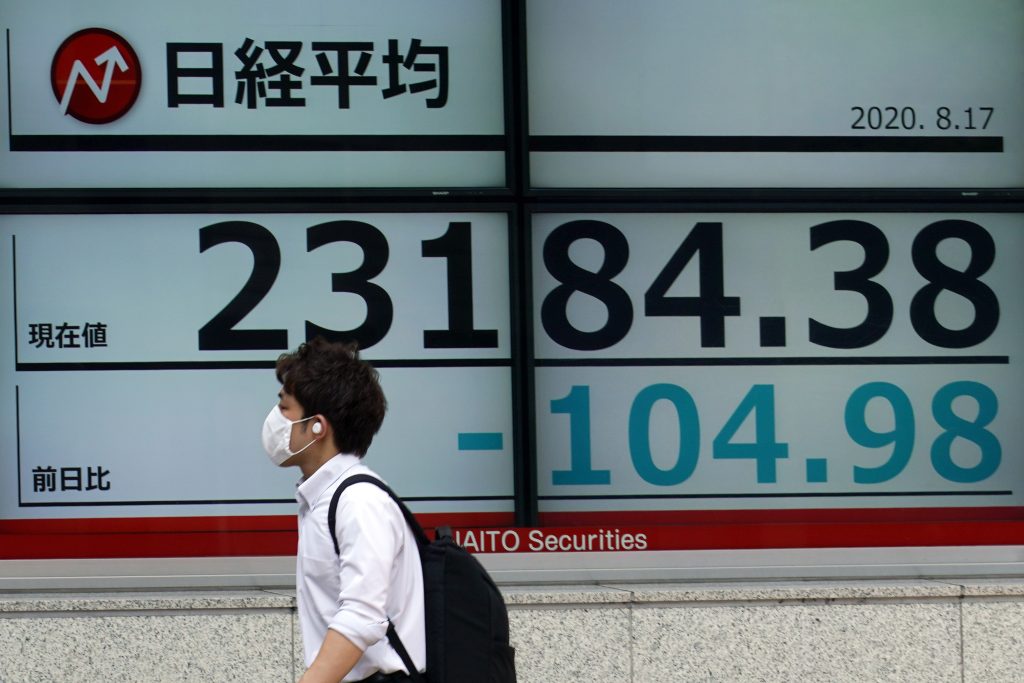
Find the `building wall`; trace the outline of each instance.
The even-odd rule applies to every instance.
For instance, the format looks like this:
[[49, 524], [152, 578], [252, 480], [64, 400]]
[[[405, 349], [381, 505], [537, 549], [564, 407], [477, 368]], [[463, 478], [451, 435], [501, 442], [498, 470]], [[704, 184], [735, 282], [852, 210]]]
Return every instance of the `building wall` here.
[[[727, 681], [733, 683], [760, 681], [947, 681], [1020, 683], [1024, 672], [1024, 579], [974, 579], [967, 581], [941, 580], [576, 585], [505, 587], [520, 683], [563, 681]], [[133, 593], [0, 593], [0, 681], [4, 683], [146, 681], [293, 682], [303, 671], [293, 591], [262, 589]]]

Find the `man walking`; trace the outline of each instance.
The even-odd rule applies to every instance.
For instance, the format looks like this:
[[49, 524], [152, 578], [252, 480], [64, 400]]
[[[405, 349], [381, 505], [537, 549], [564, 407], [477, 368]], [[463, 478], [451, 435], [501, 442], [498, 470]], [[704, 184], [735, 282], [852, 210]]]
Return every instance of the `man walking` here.
[[297, 561], [298, 610], [307, 670], [300, 683], [336, 683], [340, 681], [393, 682], [412, 681], [385, 635], [390, 621], [420, 671], [425, 669], [424, 607], [422, 574], [417, 543], [401, 512], [385, 491], [370, 483], [354, 483], [341, 495], [337, 511], [337, 554], [329, 531], [328, 510], [332, 494], [345, 479], [356, 474], [375, 474], [361, 462], [384, 419], [386, 401], [375, 370], [359, 358], [356, 347], [315, 339], [278, 359], [275, 375], [283, 387], [263, 426], [263, 444], [273, 464], [284, 467], [298, 466], [303, 475], [297, 489], [299, 539]]

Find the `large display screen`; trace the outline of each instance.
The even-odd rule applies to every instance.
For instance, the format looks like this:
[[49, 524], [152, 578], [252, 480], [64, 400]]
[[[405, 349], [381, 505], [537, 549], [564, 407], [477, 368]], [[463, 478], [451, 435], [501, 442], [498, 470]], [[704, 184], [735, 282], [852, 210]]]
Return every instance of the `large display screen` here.
[[[275, 359], [314, 336], [359, 341], [364, 358], [377, 366], [391, 408], [367, 460], [404, 497], [426, 526], [445, 524], [473, 552], [552, 554], [1024, 545], [1024, 303], [1024, 88], [1024, 3], [1020, 0], [786, 1], [734, 0], [425, 0], [169, 3], [0, 0], [0, 468], [0, 559], [288, 556], [295, 551], [295, 472], [274, 468], [261, 451], [260, 426], [276, 400]], [[636, 559], [661, 568], [674, 559]]]
[[1017, 188], [1024, 186], [1024, 65], [1024, 2], [998, 0], [920, 0], [843, 2], [735, 0], [646, 0], [640, 4], [611, 0], [528, 1], [527, 7], [530, 179], [535, 188]]
[[463, 0], [281, 3], [133, 2], [122, 0], [88, 4], [49, 0], [27, 3], [0, 1], [0, 118], [0, 188], [325, 188], [506, 187], [504, 67], [501, 0]]
[[0, 267], [5, 295], [0, 303], [0, 337], [12, 341], [2, 356], [0, 518], [11, 520], [253, 516], [281, 515], [294, 528], [294, 485], [299, 472], [274, 468], [263, 453], [259, 438], [263, 419], [277, 400], [275, 358], [313, 336], [360, 339], [363, 357], [377, 366], [389, 404], [388, 415], [367, 459], [420, 512], [443, 511], [510, 523], [513, 506], [512, 356], [510, 342], [509, 224], [506, 214], [482, 213], [347, 214], [24, 215], [0, 218]]
[[[271, 369], [278, 354], [317, 334], [361, 339], [365, 357], [378, 367], [392, 408], [368, 458], [422, 515], [460, 527], [459, 538], [474, 550], [497, 552], [677, 550], [700, 547], [810, 547], [855, 545], [1008, 543], [1018, 538], [1024, 502], [1024, 433], [1018, 418], [1024, 383], [1018, 356], [1024, 337], [1019, 256], [1024, 250], [1024, 216], [1018, 213], [694, 213], [550, 211], [530, 214], [529, 284], [511, 277], [519, 268], [506, 213], [199, 214], [10, 215], [0, 220], [2, 271], [9, 294], [0, 303], [1, 334], [15, 343], [3, 359], [3, 528], [16, 532], [6, 557], [34, 557], [60, 551], [42, 531], [95, 542], [75, 554], [287, 554], [293, 526], [292, 473], [270, 467], [259, 446], [259, 426], [278, 390]], [[535, 458], [541, 529], [514, 529], [514, 458]], [[514, 338], [531, 337], [532, 410], [516, 409]], [[194, 544], [198, 537], [244, 540], [230, 549]], [[514, 440], [530, 415], [535, 452]], [[123, 547], [124, 532], [143, 534], [150, 545]], [[533, 319], [514, 315], [514, 305], [529, 298]]]
[[948, 518], [1019, 516], [1024, 507], [1024, 433], [1019, 416], [1024, 400], [1024, 308], [1018, 295], [1024, 285], [1019, 259], [1024, 250], [1024, 217], [1019, 214], [841, 213], [587, 213], [535, 213], [532, 218], [537, 457], [540, 510], [552, 519], [586, 518], [607, 523], [796, 519], [796, 510], [807, 520]]

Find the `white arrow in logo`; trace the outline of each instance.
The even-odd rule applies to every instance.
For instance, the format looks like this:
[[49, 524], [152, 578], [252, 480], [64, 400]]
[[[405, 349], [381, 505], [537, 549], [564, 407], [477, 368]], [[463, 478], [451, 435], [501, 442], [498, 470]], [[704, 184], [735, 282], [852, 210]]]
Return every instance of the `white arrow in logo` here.
[[87, 85], [100, 103], [105, 103], [109, 94], [115, 67], [121, 72], [128, 71], [128, 65], [117, 46], [113, 46], [95, 58], [95, 63], [100, 66], [107, 65], [101, 83], [97, 84], [80, 60], [74, 60], [61, 100], [61, 112], [66, 115], [70, 100], [79, 78]]

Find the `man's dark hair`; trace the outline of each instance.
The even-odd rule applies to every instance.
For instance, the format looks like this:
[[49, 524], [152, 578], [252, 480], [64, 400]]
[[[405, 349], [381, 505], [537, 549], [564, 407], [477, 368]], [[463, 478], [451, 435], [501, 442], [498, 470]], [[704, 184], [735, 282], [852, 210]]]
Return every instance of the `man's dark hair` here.
[[306, 343], [301, 344], [295, 352], [281, 355], [276, 363], [276, 376], [286, 392], [292, 395], [304, 409], [304, 417], [320, 414], [326, 417], [334, 432], [336, 444], [342, 452], [364, 456], [383, 421], [387, 406], [386, 399], [380, 386], [377, 370], [359, 358], [357, 344], [331, 343], [319, 336]]

